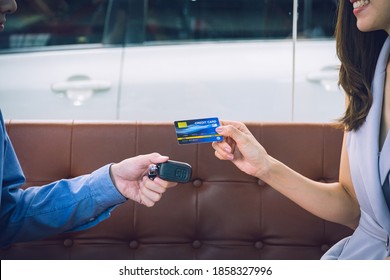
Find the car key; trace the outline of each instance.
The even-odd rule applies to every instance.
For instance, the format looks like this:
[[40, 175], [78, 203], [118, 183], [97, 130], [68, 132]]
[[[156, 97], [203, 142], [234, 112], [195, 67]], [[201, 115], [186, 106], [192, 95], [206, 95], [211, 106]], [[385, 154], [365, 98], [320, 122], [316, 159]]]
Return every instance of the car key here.
[[192, 166], [187, 163], [170, 160], [163, 163], [159, 163], [155, 165], [151, 165], [148, 172], [148, 177], [153, 180], [157, 176], [162, 179], [168, 181], [182, 183], [186, 183], [190, 181], [192, 173]]

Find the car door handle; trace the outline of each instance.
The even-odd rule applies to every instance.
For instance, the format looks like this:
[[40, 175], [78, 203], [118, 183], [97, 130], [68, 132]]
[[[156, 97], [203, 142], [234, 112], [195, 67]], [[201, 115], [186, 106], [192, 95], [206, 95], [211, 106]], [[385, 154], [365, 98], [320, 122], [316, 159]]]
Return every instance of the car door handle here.
[[111, 83], [110, 81], [102, 80], [82, 80], [80, 81], [71, 81], [57, 82], [52, 84], [52, 90], [56, 92], [63, 92], [69, 90], [84, 90], [89, 89], [95, 91], [102, 91], [107, 90], [111, 88]]
[[71, 76], [68, 80], [60, 82], [56, 82], [51, 85], [52, 92], [60, 93], [64, 94], [66, 97], [72, 101], [73, 105], [78, 106], [82, 105], [85, 101], [92, 97], [94, 93], [109, 90], [112, 86], [112, 82], [105, 80], [91, 80], [88, 76], [80, 75], [74, 75], [76, 76]]
[[322, 85], [327, 91], [331, 91], [338, 90], [338, 86], [339, 70], [339, 66], [337, 65], [329, 65], [324, 67], [319, 70], [321, 71], [309, 73], [306, 77], [309, 82], [318, 83]]
[[315, 82], [319, 83], [323, 81], [324, 80], [338, 80], [339, 70], [339, 66], [335, 65], [329, 65], [324, 67], [319, 70], [321, 71], [309, 73], [306, 78], [307, 78], [307, 80], [311, 82]]

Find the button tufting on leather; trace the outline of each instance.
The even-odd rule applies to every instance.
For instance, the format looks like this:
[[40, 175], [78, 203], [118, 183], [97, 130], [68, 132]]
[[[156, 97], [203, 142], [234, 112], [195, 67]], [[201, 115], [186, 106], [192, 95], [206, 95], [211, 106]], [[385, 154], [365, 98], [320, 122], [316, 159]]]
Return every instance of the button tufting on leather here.
[[202, 246], [201, 242], [198, 240], [194, 240], [192, 244], [193, 248], [198, 249]]
[[321, 246], [321, 251], [324, 252], [328, 251], [330, 248], [330, 246], [326, 244], [325, 244]]
[[63, 243], [65, 247], [71, 247], [73, 244], [73, 240], [71, 239], [65, 239]]
[[129, 243], [129, 247], [132, 249], [134, 249], [138, 248], [139, 244], [137, 241], [134, 240]]
[[264, 243], [262, 241], [258, 241], [254, 243], [256, 244], [254, 245], [256, 249], [262, 249], [264, 247]]
[[257, 184], [260, 186], [265, 186], [266, 184], [263, 180], [259, 179], [258, 180]]
[[195, 179], [193, 182], [193, 186], [198, 187], [200, 187], [203, 183], [203, 181], [199, 179]]

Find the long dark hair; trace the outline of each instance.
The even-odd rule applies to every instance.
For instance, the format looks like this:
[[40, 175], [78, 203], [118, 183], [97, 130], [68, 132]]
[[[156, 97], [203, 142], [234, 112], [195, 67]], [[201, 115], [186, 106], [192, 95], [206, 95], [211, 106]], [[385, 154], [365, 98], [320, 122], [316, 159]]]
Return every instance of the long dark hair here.
[[363, 32], [359, 31], [356, 25], [356, 18], [353, 13], [353, 7], [349, 0], [339, 0], [338, 15], [335, 33], [336, 41], [337, 54], [341, 62], [339, 77], [339, 84], [346, 92], [348, 101], [348, 105], [343, 117], [340, 120], [347, 131], [356, 131], [361, 127], [365, 120], [372, 104], [372, 100], [371, 85], [378, 57], [384, 42], [389, 34], [382, 30], [369, 32]]

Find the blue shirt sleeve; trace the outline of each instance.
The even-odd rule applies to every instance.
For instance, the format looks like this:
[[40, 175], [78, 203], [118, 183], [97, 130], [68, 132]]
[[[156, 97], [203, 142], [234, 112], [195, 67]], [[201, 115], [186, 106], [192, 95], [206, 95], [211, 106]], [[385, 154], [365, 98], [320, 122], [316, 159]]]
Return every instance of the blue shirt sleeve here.
[[126, 201], [125, 197], [118, 192], [111, 179], [109, 172], [109, 164], [88, 175], [80, 176], [73, 179], [62, 180], [40, 187], [30, 187], [25, 190], [20, 188], [25, 179], [11, 143], [5, 130], [4, 122], [0, 112], [1, 125], [0, 148], [1, 155], [0, 167], [1, 199], [0, 210], [0, 246], [4, 246], [17, 241], [37, 240], [68, 231], [75, 231], [90, 228], [110, 216], [110, 212], [118, 205]]

